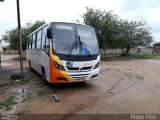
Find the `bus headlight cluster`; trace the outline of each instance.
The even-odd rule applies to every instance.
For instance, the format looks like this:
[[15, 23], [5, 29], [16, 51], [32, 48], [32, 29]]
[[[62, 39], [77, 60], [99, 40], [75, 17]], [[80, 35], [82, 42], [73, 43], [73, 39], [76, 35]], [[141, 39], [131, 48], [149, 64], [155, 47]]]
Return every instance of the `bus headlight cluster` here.
[[100, 62], [98, 62], [94, 67], [94, 69], [98, 68], [100, 64]]
[[60, 70], [65, 71], [65, 69], [62, 65], [58, 64], [55, 60], [54, 63], [55, 68], [59, 69]]

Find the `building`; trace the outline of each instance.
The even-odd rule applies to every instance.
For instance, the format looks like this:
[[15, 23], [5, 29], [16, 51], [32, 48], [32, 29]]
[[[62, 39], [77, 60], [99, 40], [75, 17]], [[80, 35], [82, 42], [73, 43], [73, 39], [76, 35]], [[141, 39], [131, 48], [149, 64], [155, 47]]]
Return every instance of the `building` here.
[[153, 44], [153, 53], [155, 53], [160, 54], [160, 42], [158, 43]]
[[3, 51], [4, 49], [2, 48], [8, 48], [9, 47], [9, 43], [4, 41], [4, 40], [2, 41], [1, 39], [0, 41], [0, 51], [3, 52], [5, 51]]

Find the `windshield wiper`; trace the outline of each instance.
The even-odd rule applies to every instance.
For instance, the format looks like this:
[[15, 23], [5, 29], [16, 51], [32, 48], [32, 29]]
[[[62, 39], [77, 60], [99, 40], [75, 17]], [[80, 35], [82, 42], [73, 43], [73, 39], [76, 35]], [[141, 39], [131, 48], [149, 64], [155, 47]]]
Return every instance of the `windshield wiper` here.
[[70, 52], [69, 50], [69, 55], [67, 56], [71, 56], [72, 53], [74, 48], [75, 48], [76, 45], [76, 52], [77, 50], [77, 39], [79, 44], [80, 50], [81, 55], [82, 54], [82, 50], [83, 46], [82, 48], [83, 44], [84, 46], [87, 51], [84, 52], [87, 52], [88, 55], [91, 56], [90, 52], [87, 48], [86, 44], [83, 42], [81, 40], [80, 36], [79, 36], [76, 28], [75, 27], [76, 34], [75, 35], [75, 39], [76, 39], [72, 46], [71, 47]]
[[[74, 43], [72, 45], [70, 50], [69, 51], [69, 57], [71, 55], [73, 50], [75, 47], [76, 45], [76, 51], [77, 49], [77, 38]], [[76, 34], [75, 37], [76, 39]]]
[[81, 40], [80, 36], [78, 34], [78, 41], [80, 45], [80, 50], [82, 53], [82, 47], [83, 45], [86, 49], [89, 56], [91, 56], [90, 52], [87, 48], [86, 44], [83, 42]]

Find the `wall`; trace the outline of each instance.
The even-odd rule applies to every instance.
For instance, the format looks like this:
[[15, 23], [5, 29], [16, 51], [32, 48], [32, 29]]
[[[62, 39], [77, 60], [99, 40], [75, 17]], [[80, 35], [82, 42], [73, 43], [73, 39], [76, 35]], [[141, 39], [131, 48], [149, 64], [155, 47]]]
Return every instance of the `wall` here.
[[[140, 48], [136, 47], [138, 48], [134, 48], [130, 50], [130, 54], [135, 54], [139, 53], [144, 54], [152, 54], [153, 52], [153, 48], [149, 48], [139, 47]], [[121, 49], [107, 49], [106, 52], [106, 54], [117, 55], [121, 54]], [[102, 55], [103, 54], [103, 50], [101, 50]]]

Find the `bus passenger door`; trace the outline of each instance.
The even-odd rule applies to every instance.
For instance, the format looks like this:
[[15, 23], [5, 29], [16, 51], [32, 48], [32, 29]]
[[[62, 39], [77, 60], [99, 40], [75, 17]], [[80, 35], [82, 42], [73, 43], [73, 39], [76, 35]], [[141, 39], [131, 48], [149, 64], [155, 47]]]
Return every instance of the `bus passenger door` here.
[[46, 43], [45, 41], [44, 49], [45, 53], [43, 57], [44, 58], [44, 62], [46, 77], [46, 79], [49, 83], [50, 81], [50, 58], [49, 49], [50, 51], [49, 39], [46, 38]]
[[46, 75], [46, 79], [49, 83], [50, 81], [50, 64], [49, 59], [50, 61], [49, 56], [49, 40], [47, 38], [46, 33], [47, 35], [47, 30], [48, 26], [45, 26], [42, 31], [42, 49], [41, 54], [42, 64], [45, 70]]

